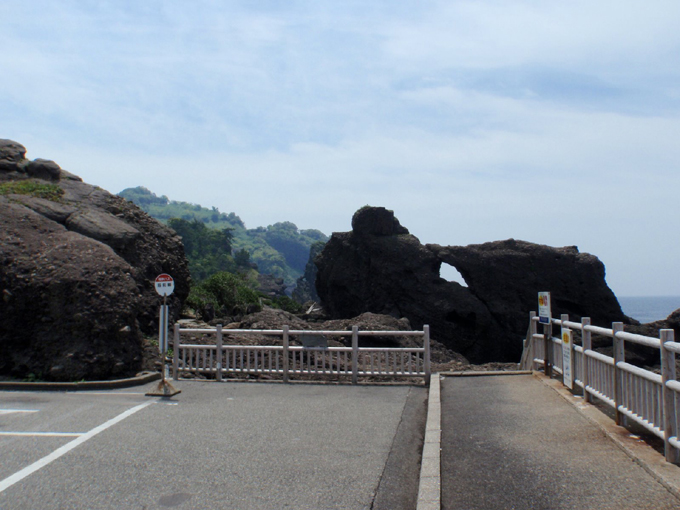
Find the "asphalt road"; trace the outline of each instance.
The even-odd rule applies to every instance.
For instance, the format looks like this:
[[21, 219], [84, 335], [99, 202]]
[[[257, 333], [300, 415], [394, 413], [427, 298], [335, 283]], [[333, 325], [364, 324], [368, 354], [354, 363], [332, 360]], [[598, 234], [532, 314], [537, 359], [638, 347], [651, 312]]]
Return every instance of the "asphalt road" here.
[[[0, 392], [0, 509], [237, 509], [241, 510], [260, 509], [411, 509], [415, 506], [427, 393], [425, 388], [406, 386], [382, 386], [249, 384], [184, 381], [176, 384], [183, 392], [170, 400], [143, 397], [144, 388], [107, 392], [50, 393], [46, 392]], [[26, 474], [25, 467], [33, 466], [36, 471]]]
[[551, 389], [529, 376], [475, 377], [447, 377], [442, 379], [442, 508], [452, 510], [499, 509], [556, 510], [567, 509], [620, 510], [632, 509], [678, 510], [680, 502], [636, 463], [624, 453], [594, 425], [588, 421]]

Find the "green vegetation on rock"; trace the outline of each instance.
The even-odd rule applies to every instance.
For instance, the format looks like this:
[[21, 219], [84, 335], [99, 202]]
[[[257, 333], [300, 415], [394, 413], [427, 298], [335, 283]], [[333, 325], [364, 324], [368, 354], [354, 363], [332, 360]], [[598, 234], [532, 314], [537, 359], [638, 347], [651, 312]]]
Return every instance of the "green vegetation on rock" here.
[[249, 286], [245, 276], [224, 272], [220, 272], [211, 276], [191, 289], [186, 305], [193, 309], [203, 318], [207, 318], [211, 315], [226, 316], [257, 312], [261, 310], [261, 296]]
[[239, 258], [231, 255], [231, 243], [233, 238], [232, 229], [228, 228], [218, 229], [210, 229], [202, 222], [195, 219], [191, 221], [175, 218], [169, 220], [168, 224], [182, 239], [186, 255], [189, 262], [189, 269], [193, 279], [197, 281], [201, 281], [218, 272], [225, 271], [232, 273], [250, 269], [249, 259], [239, 252]]
[[245, 229], [245, 225], [241, 219], [233, 213], [228, 214], [222, 213], [215, 207], [208, 209], [198, 205], [185, 202], [171, 201], [164, 195], [159, 197], [146, 188], [141, 187], [123, 189], [118, 195], [134, 203], [151, 216], [165, 223], [170, 219], [177, 218], [189, 221], [196, 220], [200, 221], [211, 227], [218, 228], [238, 228]]
[[27, 195], [59, 202], [65, 191], [57, 185], [28, 179], [28, 180], [9, 181], [0, 184], [0, 195], [16, 194]]
[[[308, 262], [311, 245], [316, 242], [326, 242], [329, 237], [317, 230], [299, 230], [295, 224], [287, 221], [264, 227], [247, 229], [243, 221], [234, 213], [224, 214], [214, 207], [210, 209], [194, 204], [169, 200], [166, 196], [159, 197], [144, 187], [124, 189], [119, 195], [133, 202], [150, 215], [174, 228], [183, 239], [193, 278], [199, 281], [218, 271], [239, 272], [239, 267], [245, 268], [254, 263], [260, 272], [284, 279], [286, 285], [292, 286], [303, 273]], [[215, 248], [223, 242], [222, 248]], [[212, 235], [212, 230], [220, 233]], [[228, 240], [229, 250], [225, 250]]]
[[304, 309], [302, 305], [293, 299], [286, 296], [280, 296], [282, 297], [269, 298], [271, 299], [263, 298], [262, 303], [275, 308], [281, 309], [287, 312], [295, 314], [298, 313], [302, 313]]

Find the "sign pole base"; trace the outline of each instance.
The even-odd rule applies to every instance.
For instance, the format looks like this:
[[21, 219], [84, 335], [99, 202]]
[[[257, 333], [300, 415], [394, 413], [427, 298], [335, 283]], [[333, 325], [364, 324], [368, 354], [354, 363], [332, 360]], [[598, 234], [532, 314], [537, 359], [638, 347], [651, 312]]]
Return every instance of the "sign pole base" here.
[[165, 379], [162, 379], [154, 390], [152, 390], [146, 393], [145, 396], [171, 397], [180, 393], [181, 393], [181, 390], [176, 389], [170, 382]]

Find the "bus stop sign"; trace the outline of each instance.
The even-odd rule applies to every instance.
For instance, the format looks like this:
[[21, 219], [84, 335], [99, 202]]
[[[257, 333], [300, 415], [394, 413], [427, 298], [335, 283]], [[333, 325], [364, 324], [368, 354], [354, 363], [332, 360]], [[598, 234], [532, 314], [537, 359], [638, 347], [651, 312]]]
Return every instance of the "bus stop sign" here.
[[174, 290], [174, 280], [170, 275], [166, 274], [162, 274], [157, 276], [155, 280], [155, 288], [157, 293], [162, 296], [168, 296], [172, 294]]

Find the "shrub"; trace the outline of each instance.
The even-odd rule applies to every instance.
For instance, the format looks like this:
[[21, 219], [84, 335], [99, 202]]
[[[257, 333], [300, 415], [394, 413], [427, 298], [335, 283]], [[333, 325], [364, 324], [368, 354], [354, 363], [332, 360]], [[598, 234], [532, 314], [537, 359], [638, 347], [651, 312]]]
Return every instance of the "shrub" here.
[[302, 305], [298, 303], [292, 299], [286, 296], [278, 297], [266, 300], [265, 303], [271, 307], [281, 309], [287, 312], [295, 314], [302, 313], [303, 309]]
[[252, 312], [261, 310], [260, 297], [257, 292], [250, 288], [242, 277], [226, 272], [219, 272], [206, 279], [198, 285], [192, 288], [186, 303], [190, 307], [194, 309], [203, 318], [208, 318], [211, 307], [217, 315], [222, 316]]

